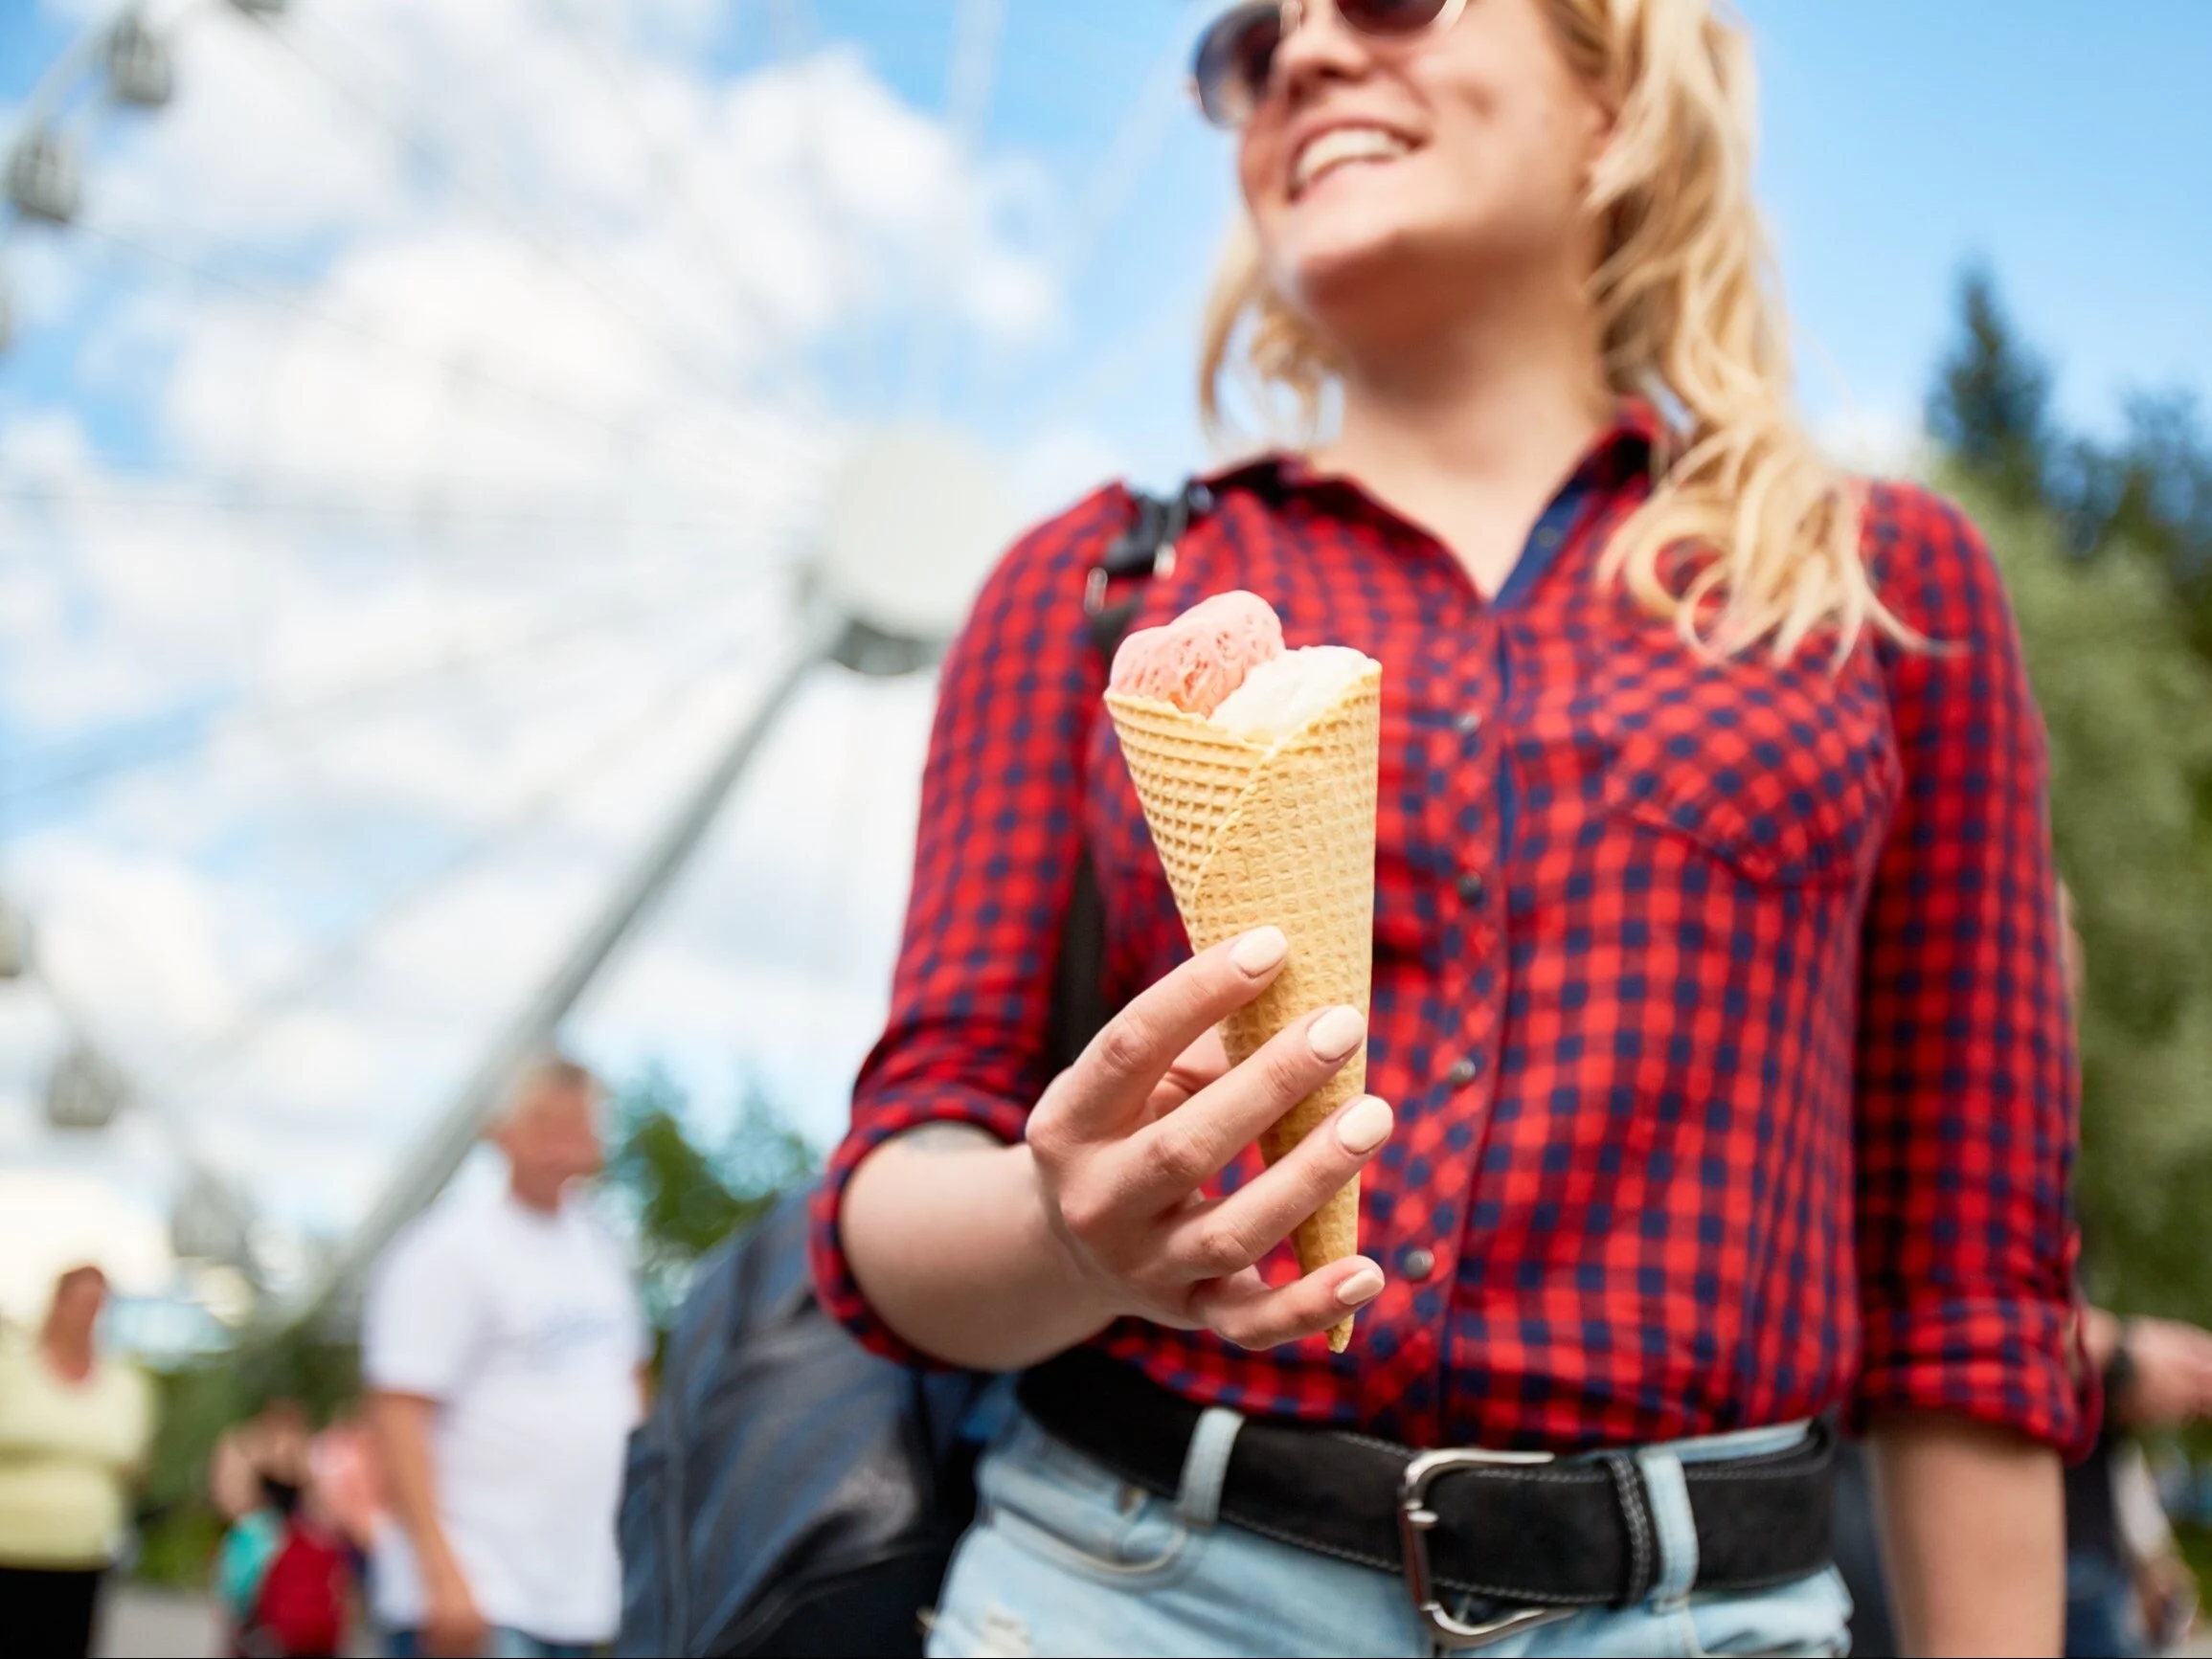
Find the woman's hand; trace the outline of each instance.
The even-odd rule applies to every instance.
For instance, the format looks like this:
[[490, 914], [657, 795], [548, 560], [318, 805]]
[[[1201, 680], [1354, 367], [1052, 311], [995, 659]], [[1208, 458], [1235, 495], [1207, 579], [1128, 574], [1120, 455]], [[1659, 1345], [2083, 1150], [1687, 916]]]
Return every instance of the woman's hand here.
[[1267, 927], [1200, 954], [1165, 976], [1121, 1011], [1046, 1093], [1028, 1122], [1027, 1139], [1047, 1221], [1073, 1268], [1105, 1308], [1182, 1328], [1206, 1328], [1245, 1348], [1266, 1348], [1326, 1331], [1383, 1289], [1382, 1269], [1362, 1257], [1332, 1263], [1281, 1289], [1268, 1287], [1254, 1265], [1365, 1166], [1387, 1140], [1394, 1124], [1388, 1106], [1369, 1096], [1349, 1103], [1287, 1156], [1231, 1196], [1207, 1200], [1199, 1191], [1264, 1131], [1338, 1071], [1366, 1039], [1366, 1020], [1350, 1007], [1320, 1010], [1294, 1023], [1239, 1066], [1230, 1067], [1214, 1029], [1220, 1020], [1262, 993], [1288, 958], [1281, 930]]
[[2178, 1321], [2142, 1317], [2126, 1321], [2124, 1334], [2133, 1363], [2133, 1378], [2120, 1398], [2108, 1401], [2108, 1410], [2128, 1428], [2140, 1430], [2180, 1427], [2201, 1418], [2212, 1417], [2212, 1333]]
[[858, 1165], [838, 1218], [847, 1262], [870, 1308], [898, 1336], [941, 1360], [985, 1370], [1022, 1370], [1085, 1341], [1119, 1316], [1135, 1315], [1184, 1328], [1208, 1328], [1245, 1347], [1268, 1347], [1325, 1331], [1382, 1290], [1381, 1269], [1357, 1257], [1329, 1265], [1280, 1289], [1266, 1286], [1254, 1265], [1376, 1154], [1392, 1130], [1390, 1109], [1373, 1098], [1351, 1102], [1280, 1162], [1231, 1196], [1208, 1201], [1199, 1190], [1244, 1148], [1340, 1068], [1365, 1039], [1364, 1023], [1352, 1009], [1316, 1010], [1238, 1067], [1230, 1068], [1212, 1027], [1266, 990], [1288, 956], [1283, 934], [1270, 927], [1205, 953], [1169, 974], [1113, 1020], [1031, 1112], [1024, 1144], [1004, 1146], [980, 1127], [946, 1121], [925, 1124], [882, 1143]]

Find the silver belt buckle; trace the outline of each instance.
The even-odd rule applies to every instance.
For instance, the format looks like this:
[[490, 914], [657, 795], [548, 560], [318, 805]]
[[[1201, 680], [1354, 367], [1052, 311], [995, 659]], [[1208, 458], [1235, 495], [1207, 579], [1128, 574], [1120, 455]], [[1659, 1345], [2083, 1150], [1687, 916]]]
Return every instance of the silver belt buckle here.
[[1447, 1648], [1469, 1648], [1483, 1647], [1527, 1629], [1570, 1616], [1575, 1609], [1533, 1606], [1508, 1609], [1494, 1619], [1477, 1623], [1462, 1621], [1447, 1610], [1433, 1581], [1427, 1535], [1440, 1523], [1440, 1516], [1427, 1504], [1428, 1490], [1440, 1475], [1476, 1468], [1542, 1466], [1556, 1461], [1553, 1453], [1493, 1451], [1472, 1448], [1446, 1448], [1419, 1454], [1409, 1463], [1401, 1481], [1399, 1518], [1406, 1579], [1414, 1608], [1439, 1642]]

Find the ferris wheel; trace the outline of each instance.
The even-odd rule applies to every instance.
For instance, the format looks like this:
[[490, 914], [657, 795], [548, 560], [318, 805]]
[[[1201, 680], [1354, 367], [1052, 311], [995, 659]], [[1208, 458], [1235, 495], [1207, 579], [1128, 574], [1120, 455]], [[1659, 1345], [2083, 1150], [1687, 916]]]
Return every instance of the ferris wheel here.
[[[145, 0], [56, 37], [6, 141], [0, 248], [0, 627], [18, 664], [0, 709], [0, 1039], [41, 1122], [11, 1145], [98, 1161], [139, 1121], [141, 1175], [162, 1186], [179, 1256], [231, 1261], [264, 1276], [310, 1214], [343, 1216], [351, 1237], [320, 1282], [342, 1277], [454, 1171], [518, 1060], [580, 1019], [619, 1060], [674, 1043], [767, 1044], [824, 1087], [866, 1044], [892, 951], [934, 661], [990, 559], [1024, 519], [1095, 479], [1085, 420], [1100, 405], [1177, 382], [1217, 217], [1129, 235], [1183, 130], [1180, 72], [1205, 0], [1091, 12], [1050, 0]], [[1086, 280], [1128, 302], [1112, 338], [1085, 336]]]

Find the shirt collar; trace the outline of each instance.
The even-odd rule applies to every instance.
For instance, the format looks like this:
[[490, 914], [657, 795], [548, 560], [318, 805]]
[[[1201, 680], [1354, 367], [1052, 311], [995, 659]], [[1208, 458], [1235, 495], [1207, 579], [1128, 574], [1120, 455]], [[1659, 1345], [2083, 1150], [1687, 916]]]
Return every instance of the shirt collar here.
[[[1636, 476], [1652, 477], [1667, 446], [1668, 431], [1655, 404], [1633, 393], [1616, 399], [1613, 421], [1596, 438], [1573, 470], [1572, 479], [1580, 483], [1622, 483]], [[1195, 477], [1194, 482], [1211, 491], [1241, 483], [1262, 485], [1271, 482], [1287, 490], [1357, 482], [1343, 475], [1320, 471], [1303, 452], [1276, 447], [1242, 457]]]

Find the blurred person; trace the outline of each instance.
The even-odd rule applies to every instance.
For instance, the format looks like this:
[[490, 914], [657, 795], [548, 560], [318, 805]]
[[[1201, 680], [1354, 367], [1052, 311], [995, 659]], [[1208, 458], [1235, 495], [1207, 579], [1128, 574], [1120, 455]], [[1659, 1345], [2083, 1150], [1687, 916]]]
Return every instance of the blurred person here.
[[347, 1542], [356, 1581], [368, 1584], [371, 1557], [381, 1530], [391, 1522], [378, 1480], [375, 1447], [369, 1426], [357, 1411], [348, 1409], [337, 1416], [310, 1442], [309, 1460], [312, 1498], [317, 1512]]
[[271, 1502], [270, 1484], [302, 1491], [309, 1481], [310, 1420], [302, 1402], [282, 1397], [269, 1400], [257, 1414], [220, 1434], [210, 1457], [208, 1483], [211, 1501], [227, 1521], [234, 1523]]
[[616, 1526], [625, 1439], [640, 1418], [648, 1344], [641, 1305], [624, 1254], [573, 1189], [601, 1169], [598, 1085], [582, 1066], [555, 1058], [528, 1071], [489, 1134], [509, 1167], [505, 1189], [487, 1200], [449, 1196], [398, 1238], [374, 1271], [364, 1315], [363, 1365], [383, 1494], [395, 1525], [383, 1529], [372, 1565], [372, 1607], [395, 1654], [581, 1654], [615, 1635], [621, 1608]]
[[2196, 1587], [2175, 1544], [2136, 1437], [2212, 1421], [2212, 1333], [2177, 1321], [2116, 1315], [2091, 1309], [2085, 1334], [2090, 1353], [2103, 1373], [2106, 1390], [2105, 1429], [2091, 1457], [2067, 1471], [2067, 1654], [2133, 1656], [2163, 1651], [2184, 1632], [2195, 1608]]
[[79, 1266], [58, 1276], [45, 1320], [34, 1340], [22, 1342], [0, 1331], [0, 1647], [28, 1655], [84, 1655], [93, 1646], [102, 1578], [117, 1559], [124, 1539], [132, 1486], [142, 1468], [153, 1432], [153, 1398], [147, 1379], [134, 1367], [98, 1353], [97, 1330], [107, 1294], [107, 1278], [98, 1266]]
[[[824, 1302], [879, 1352], [1025, 1373], [1019, 1412], [979, 1464], [982, 1507], [942, 1587], [932, 1651], [1427, 1652], [1508, 1634], [1516, 1652], [1836, 1651], [1848, 1603], [1828, 1554], [1827, 1411], [1868, 1424], [1908, 1645], [1925, 1653], [2055, 1653], [2062, 1632], [2061, 1458], [2089, 1439], [2066, 1189], [2076, 1120], [2045, 813], [2046, 755], [1999, 576], [1975, 527], [1920, 488], [1840, 477], [1797, 420], [1751, 181], [1751, 68], [1745, 37], [1701, 0], [1312, 0], [1231, 7], [1205, 35], [1195, 76], [1208, 113], [1232, 129], [1246, 213], [1209, 315], [1202, 394], [1303, 422], [1304, 438], [1199, 480], [1174, 560], [1117, 589], [1142, 627], [1232, 588], [1270, 599], [1295, 643], [1345, 643], [1385, 664], [1372, 1012], [1320, 1008], [1233, 1070], [1210, 1030], [1281, 972], [1287, 940], [1268, 927], [1192, 957], [1113, 736], [1086, 618], [1118, 609], [1107, 555], [1138, 518], [1129, 494], [1108, 488], [1020, 541], [987, 583], [944, 667], [894, 1005], [818, 1201], [814, 1275]], [[1086, 868], [1104, 902], [1109, 1024], [1071, 1066], [1050, 1075], [1050, 986]], [[1264, 1172], [1250, 1143], [1366, 1042], [1372, 1089]], [[1279, 1246], [1299, 1221], [1360, 1174], [1367, 1258], [1297, 1274]], [[1348, 1355], [1318, 1336], [1362, 1309]]]
[[[2088, 1355], [2102, 1378], [2104, 1419], [2090, 1454], [2065, 1471], [2065, 1507], [2066, 1563], [2065, 1652], [2070, 1656], [2110, 1655], [2117, 1659], [2162, 1650], [2194, 1613], [2194, 1586], [2151, 1490], [2135, 1436], [2212, 1419], [2212, 1334], [2171, 1320], [2118, 1316], [2101, 1308], [2089, 1308], [2082, 1327]], [[2088, 965], [2071, 889], [2062, 883], [2059, 891], [2068, 1000], [2078, 1019], [2088, 989]]]
[[344, 1536], [315, 1504], [303, 1444], [301, 1467], [272, 1466], [257, 1475], [258, 1499], [232, 1522], [218, 1547], [214, 1577], [229, 1653], [243, 1659], [323, 1659], [339, 1651], [346, 1632], [354, 1575]]

